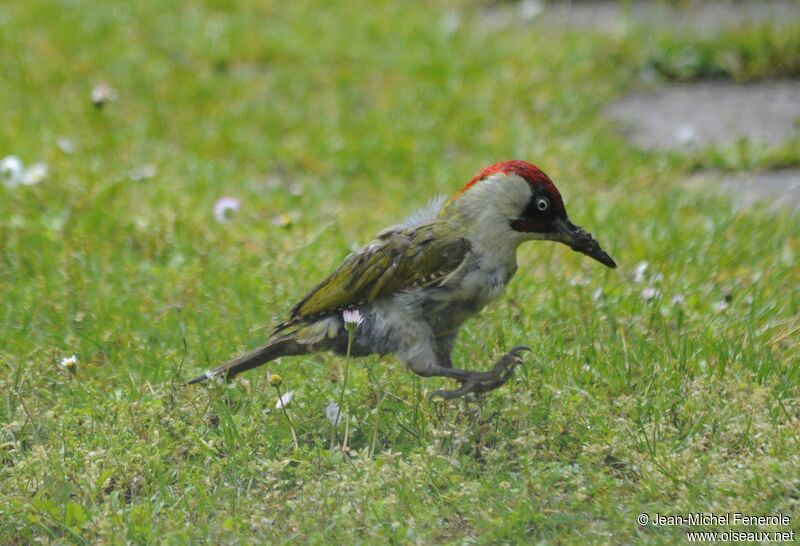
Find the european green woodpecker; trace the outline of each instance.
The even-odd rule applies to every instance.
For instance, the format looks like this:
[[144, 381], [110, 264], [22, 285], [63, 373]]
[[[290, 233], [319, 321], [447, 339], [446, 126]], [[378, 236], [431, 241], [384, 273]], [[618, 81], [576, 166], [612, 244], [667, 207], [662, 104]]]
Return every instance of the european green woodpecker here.
[[355, 356], [392, 353], [412, 371], [423, 377], [438, 376], [455, 379], [461, 385], [455, 390], [436, 390], [434, 395], [449, 398], [492, 390], [508, 381], [527, 347], [518, 346], [500, 358], [488, 372], [454, 368], [451, 356], [458, 330], [463, 323], [501, 295], [517, 269], [516, 251], [521, 243], [533, 240], [559, 241], [613, 269], [617, 265], [589, 234], [569, 220], [560, 193], [548, 176], [537, 167], [524, 161], [505, 161], [483, 169], [449, 200], [438, 200], [400, 224], [384, 229], [372, 243], [346, 257], [341, 265], [294, 306], [287, 321], [278, 325], [265, 345], [192, 379], [189, 384], [217, 377], [229, 378], [279, 357], [323, 351], [345, 354], [349, 337], [342, 312], [357, 311], [363, 319], [354, 331], [351, 352]]

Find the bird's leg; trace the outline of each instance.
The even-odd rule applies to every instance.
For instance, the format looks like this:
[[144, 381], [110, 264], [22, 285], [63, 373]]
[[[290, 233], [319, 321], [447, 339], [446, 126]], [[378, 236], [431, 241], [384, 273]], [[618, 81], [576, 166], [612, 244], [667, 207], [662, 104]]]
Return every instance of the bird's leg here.
[[462, 384], [458, 389], [452, 391], [442, 390], [435, 391], [431, 396], [439, 396], [446, 399], [462, 396], [468, 393], [480, 393], [490, 391], [503, 385], [510, 379], [516, 366], [522, 363], [521, 352], [531, 350], [523, 346], [516, 347], [498, 360], [490, 371], [483, 372], [453, 368], [450, 356], [453, 340], [444, 336], [437, 339], [428, 325], [422, 321], [415, 321], [413, 319], [403, 322], [403, 335], [399, 337], [396, 355], [402, 361], [414, 372], [423, 377], [445, 377], [457, 380]]
[[503, 385], [510, 379], [516, 366], [523, 362], [520, 353], [531, 350], [524, 346], [517, 346], [498, 360], [490, 371], [483, 372], [453, 368], [448, 355], [440, 355], [435, 344], [419, 343], [412, 347], [408, 347], [405, 351], [399, 352], [398, 356], [405, 362], [412, 371], [424, 377], [431, 377], [435, 376], [451, 378], [460, 382], [462, 386], [453, 391], [439, 390], [432, 393], [431, 397], [438, 396], [447, 399], [462, 396], [468, 393], [480, 393], [490, 391]]
[[436, 355], [439, 366], [446, 368], [453, 368], [452, 356], [452, 352], [456, 337], [456, 333], [452, 333], [435, 339], [436, 347]]
[[461, 386], [457, 389], [450, 391], [442, 389], [433, 392], [429, 398], [439, 397], [449, 399], [463, 396], [469, 393], [481, 393], [493, 390], [503, 385], [512, 377], [515, 367], [523, 363], [521, 353], [531, 350], [525, 346], [517, 346], [500, 358], [489, 372], [472, 372], [464, 370], [453, 370], [469, 374], [463, 379], [454, 375], [441, 374], [461, 381]]

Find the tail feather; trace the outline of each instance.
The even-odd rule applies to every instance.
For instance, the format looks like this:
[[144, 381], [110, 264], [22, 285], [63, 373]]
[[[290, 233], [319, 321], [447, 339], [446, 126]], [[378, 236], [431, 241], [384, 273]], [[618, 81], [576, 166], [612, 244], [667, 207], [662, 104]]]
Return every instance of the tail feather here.
[[282, 338], [271, 341], [265, 345], [238, 357], [222, 365], [212, 369], [188, 381], [187, 385], [200, 383], [210, 379], [219, 377], [230, 379], [241, 373], [259, 366], [281, 356], [303, 354], [306, 350], [293, 338]]

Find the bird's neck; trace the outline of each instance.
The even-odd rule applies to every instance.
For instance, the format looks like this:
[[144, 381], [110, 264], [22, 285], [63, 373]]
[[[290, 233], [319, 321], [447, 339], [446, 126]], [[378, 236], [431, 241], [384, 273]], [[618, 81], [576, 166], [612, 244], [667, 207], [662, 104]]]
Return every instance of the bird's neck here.
[[521, 206], [530, 198], [530, 189], [528, 184], [521, 179], [510, 178], [504, 175], [494, 175], [470, 186], [455, 196], [442, 207], [439, 215], [441, 219], [451, 222], [470, 240], [473, 250], [479, 257], [483, 268], [489, 270], [504, 271], [512, 275], [516, 267], [516, 250], [522, 242], [532, 239], [530, 235], [512, 229], [510, 221], [521, 210]]
[[480, 260], [481, 268], [488, 270], [504, 270], [510, 277], [517, 268], [516, 252], [519, 245], [525, 240], [519, 233], [512, 230], [506, 219], [489, 208], [482, 211], [472, 211], [469, 215], [457, 209], [451, 209], [446, 220], [452, 222], [461, 233], [470, 241], [473, 251]]

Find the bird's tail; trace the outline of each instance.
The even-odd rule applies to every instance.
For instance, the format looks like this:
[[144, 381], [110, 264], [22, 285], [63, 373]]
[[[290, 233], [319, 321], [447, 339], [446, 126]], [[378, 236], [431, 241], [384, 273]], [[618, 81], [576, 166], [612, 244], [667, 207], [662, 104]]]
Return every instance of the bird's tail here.
[[307, 351], [304, 345], [300, 343], [292, 335], [271, 340], [265, 345], [238, 357], [224, 364], [210, 370], [188, 381], [187, 385], [200, 383], [209, 379], [218, 377], [230, 379], [239, 374], [273, 360], [281, 356], [303, 354]]

